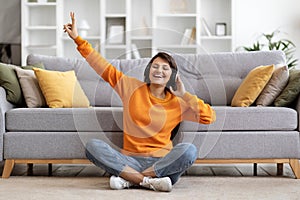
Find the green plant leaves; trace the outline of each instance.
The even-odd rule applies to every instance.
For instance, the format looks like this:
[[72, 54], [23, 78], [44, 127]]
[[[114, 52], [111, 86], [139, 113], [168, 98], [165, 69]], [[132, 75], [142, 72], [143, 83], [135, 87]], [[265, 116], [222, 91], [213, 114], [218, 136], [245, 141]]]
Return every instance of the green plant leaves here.
[[254, 42], [252, 46], [248, 47], [244, 46], [242, 48], [247, 51], [258, 51], [266, 49], [271, 50], [280, 50], [284, 52], [286, 56], [288, 68], [291, 69], [295, 67], [297, 65], [298, 59], [294, 58], [294, 55], [296, 48], [295, 44], [290, 40], [286, 39], [279, 39], [275, 40], [274, 37], [281, 32], [277, 30], [269, 34], [262, 34], [264, 40], [265, 38], [267, 42], [266, 43], [262, 43], [259, 41]]

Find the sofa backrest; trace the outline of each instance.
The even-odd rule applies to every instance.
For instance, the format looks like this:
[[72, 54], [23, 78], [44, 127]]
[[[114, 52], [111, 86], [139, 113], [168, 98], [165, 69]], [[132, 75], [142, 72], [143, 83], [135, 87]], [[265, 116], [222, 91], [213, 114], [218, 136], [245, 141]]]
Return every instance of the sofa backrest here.
[[[184, 83], [187, 90], [201, 98], [206, 102], [215, 105], [229, 105], [235, 92], [243, 80], [252, 69], [260, 65], [281, 64], [286, 64], [285, 54], [280, 51], [257, 51], [255, 52], [227, 52], [208, 54], [176, 54], [172, 55], [176, 61], [178, 66], [180, 75]], [[99, 77], [84, 59], [73, 59], [58, 57], [31, 54], [27, 58], [27, 64], [31, 65], [37, 63], [42, 62], [46, 69], [62, 71], [75, 70], [78, 80], [93, 106], [122, 106], [120, 100], [109, 85]], [[150, 58], [128, 60], [122, 59], [109, 60], [116, 68], [131, 76], [143, 81], [144, 70]]]

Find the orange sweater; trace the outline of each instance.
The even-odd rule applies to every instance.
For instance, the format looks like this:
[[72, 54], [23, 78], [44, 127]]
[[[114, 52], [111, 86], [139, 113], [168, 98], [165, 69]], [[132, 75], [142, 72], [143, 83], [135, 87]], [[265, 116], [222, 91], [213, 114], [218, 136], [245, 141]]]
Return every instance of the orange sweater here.
[[167, 91], [165, 99], [159, 99], [152, 95], [147, 84], [136, 79], [125, 75], [119, 71], [94, 50], [88, 42], [80, 37], [76, 37], [75, 41], [78, 49], [81, 54], [100, 76], [111, 85], [120, 97], [123, 103], [123, 127], [124, 131], [123, 142], [123, 153], [127, 155], [146, 156], [161, 157], [166, 155], [172, 148], [172, 141], [170, 140], [171, 132], [180, 121], [187, 120], [207, 124], [212, 123], [215, 119], [215, 112], [210, 106], [194, 95], [186, 92], [182, 99]]

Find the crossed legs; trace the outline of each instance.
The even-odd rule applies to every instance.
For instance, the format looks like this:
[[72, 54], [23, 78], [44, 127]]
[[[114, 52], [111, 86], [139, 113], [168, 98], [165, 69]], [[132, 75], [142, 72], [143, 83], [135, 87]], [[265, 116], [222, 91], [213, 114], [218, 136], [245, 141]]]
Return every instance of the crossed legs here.
[[97, 166], [105, 170], [112, 175], [119, 176], [132, 183], [138, 185], [142, 182], [144, 177], [169, 177], [174, 185], [183, 173], [193, 164], [196, 159], [197, 152], [196, 147], [192, 144], [185, 143], [181, 143], [175, 146], [166, 156], [161, 158], [151, 157], [139, 157], [127, 156], [114, 149], [109, 145], [102, 140], [92, 139], [86, 145], [86, 154], [87, 158]]

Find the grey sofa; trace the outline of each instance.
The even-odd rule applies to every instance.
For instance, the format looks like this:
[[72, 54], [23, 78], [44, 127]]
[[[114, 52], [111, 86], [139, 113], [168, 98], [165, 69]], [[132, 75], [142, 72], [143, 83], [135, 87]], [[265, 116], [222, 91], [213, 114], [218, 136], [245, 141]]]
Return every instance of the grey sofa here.
[[[208, 125], [199, 124], [191, 122], [182, 122], [177, 135], [173, 140], [174, 143], [183, 142], [192, 142], [198, 147], [199, 155], [196, 163], [289, 163], [294, 171], [296, 178], [300, 177], [299, 159], [300, 155], [299, 118], [300, 103], [295, 108], [279, 107], [231, 107], [230, 103], [235, 92], [249, 71], [255, 67], [262, 65], [285, 63], [285, 56], [281, 51], [262, 52], [245, 52], [190, 55], [174, 55], [179, 67], [179, 71], [187, 90], [201, 98], [213, 106], [217, 114], [217, 119], [215, 123]], [[90, 102], [93, 107], [89, 108], [18, 108], [6, 101], [4, 88], [0, 88], [0, 160], [6, 160], [2, 177], [9, 177], [15, 164], [22, 163], [89, 163], [86, 158], [84, 145], [90, 138], [99, 138], [107, 141], [116, 148], [122, 147], [122, 106], [120, 100], [107, 83], [102, 80], [88, 65], [84, 60], [35, 55], [29, 55], [27, 60], [28, 64], [43, 62], [46, 69], [63, 71], [75, 70], [78, 79]], [[127, 74], [142, 80], [144, 69], [150, 58], [129, 60], [112, 60], [113, 65]]]

